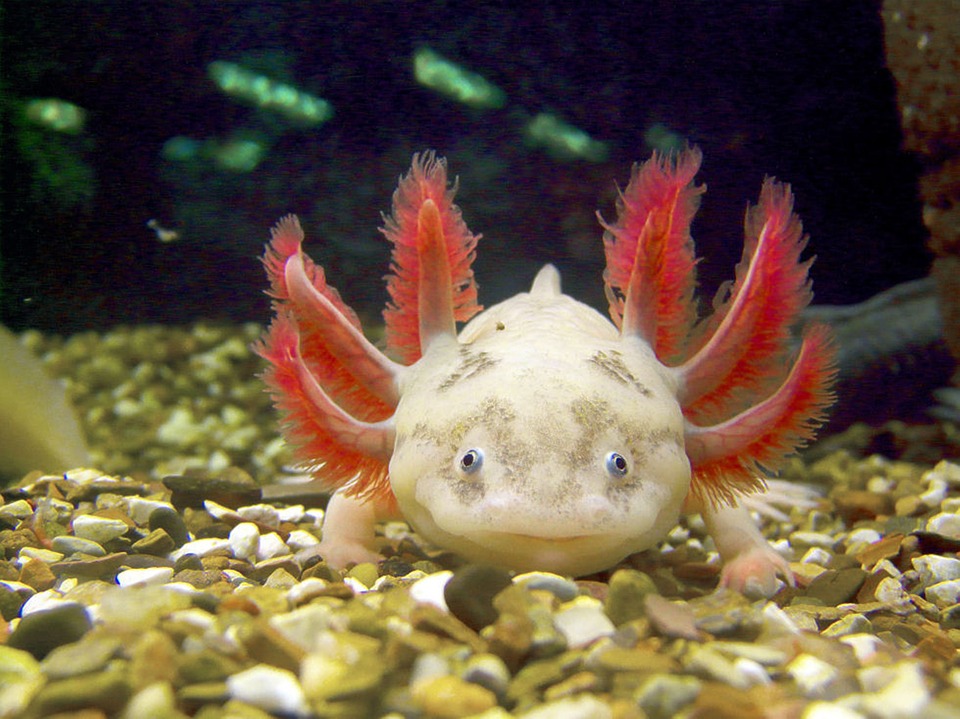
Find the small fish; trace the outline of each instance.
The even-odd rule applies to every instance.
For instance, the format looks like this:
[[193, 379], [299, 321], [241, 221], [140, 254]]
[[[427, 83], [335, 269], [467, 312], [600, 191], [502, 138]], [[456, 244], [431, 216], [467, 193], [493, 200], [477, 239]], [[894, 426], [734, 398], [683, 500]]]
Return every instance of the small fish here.
[[830, 335], [824, 325], [808, 325], [798, 351], [790, 351], [790, 327], [810, 300], [809, 261], [799, 261], [806, 243], [788, 186], [766, 179], [758, 205], [747, 210], [745, 248], [733, 282], [721, 290], [712, 314], [698, 323], [694, 297], [696, 259], [689, 229], [703, 189], [693, 183], [702, 155], [691, 148], [674, 157], [657, 154], [637, 168], [619, 200], [617, 222], [604, 222], [605, 282], [611, 320], [561, 292], [559, 272], [549, 264], [538, 273], [530, 290], [481, 312], [471, 265], [479, 237], [468, 231], [447, 181], [446, 162], [430, 152], [414, 156], [410, 172], [401, 179], [382, 233], [394, 244], [385, 315], [388, 358], [363, 336], [357, 317], [302, 250], [303, 232], [295, 216], [282, 218], [263, 257], [277, 314], [256, 350], [271, 364], [263, 376], [284, 419], [285, 436], [318, 479], [335, 492], [327, 509], [320, 552], [334, 566], [377, 559], [373, 525], [381, 517], [399, 513], [424, 539], [479, 562], [581, 575], [601, 570], [664, 539], [683, 511], [700, 512], [725, 563], [720, 583], [757, 594], [772, 594], [780, 576], [792, 582], [788, 563], [767, 544], [741, 502], [742, 496], [763, 489], [763, 475], [812, 438], [831, 402], [835, 370]]

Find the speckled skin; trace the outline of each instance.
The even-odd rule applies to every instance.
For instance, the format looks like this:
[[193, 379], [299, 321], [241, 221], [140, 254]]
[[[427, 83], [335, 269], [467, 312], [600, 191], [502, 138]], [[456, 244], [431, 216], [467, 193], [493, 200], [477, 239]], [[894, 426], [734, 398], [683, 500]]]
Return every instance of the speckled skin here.
[[[427, 539], [474, 560], [576, 575], [598, 570], [659, 541], [676, 522], [690, 483], [690, 468], [683, 444], [683, 420], [674, 380], [641, 339], [621, 336], [612, 323], [593, 309], [561, 293], [557, 270], [548, 264], [539, 274], [530, 293], [520, 294], [475, 317], [456, 338], [436, 341], [401, 380], [401, 398], [395, 415], [396, 441], [389, 467], [391, 484], [404, 517]], [[462, 460], [469, 451], [482, 452], [482, 466], [463, 469]], [[626, 459], [625, 472], [609, 465], [614, 452]]]

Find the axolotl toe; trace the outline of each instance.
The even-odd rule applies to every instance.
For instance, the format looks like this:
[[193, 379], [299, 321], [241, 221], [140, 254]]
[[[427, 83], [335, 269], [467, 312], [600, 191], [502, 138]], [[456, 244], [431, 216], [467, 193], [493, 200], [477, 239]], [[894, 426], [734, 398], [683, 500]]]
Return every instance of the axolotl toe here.
[[701, 156], [695, 148], [669, 158], [657, 154], [637, 168], [620, 198], [616, 223], [602, 222], [607, 268], [604, 275], [611, 319], [562, 293], [559, 272], [549, 264], [538, 273], [530, 290], [481, 312], [471, 266], [478, 238], [467, 229], [447, 184], [446, 163], [431, 153], [415, 155], [410, 172], [401, 180], [383, 231], [394, 247], [385, 320], [389, 358], [365, 338], [355, 315], [300, 248], [304, 236], [295, 217], [280, 220], [264, 258], [277, 314], [257, 351], [271, 363], [264, 377], [284, 418], [284, 432], [299, 457], [333, 493], [324, 524], [321, 552], [335, 566], [377, 559], [374, 529], [379, 518], [399, 514], [426, 540], [478, 562], [580, 575], [601, 570], [664, 539], [683, 511], [700, 512], [725, 564], [720, 583], [761, 594], [774, 592], [778, 575], [791, 580], [788, 563], [767, 544], [739, 498], [763, 489], [763, 477], [812, 437], [830, 403], [834, 370], [830, 336], [822, 326], [808, 327], [800, 350], [791, 357], [789, 328], [810, 298], [809, 261], [799, 261], [805, 242], [788, 187], [767, 179], [758, 205], [747, 210], [745, 249], [733, 283], [722, 288], [711, 315], [698, 319], [694, 295], [696, 261], [689, 229], [703, 188], [692, 184]]

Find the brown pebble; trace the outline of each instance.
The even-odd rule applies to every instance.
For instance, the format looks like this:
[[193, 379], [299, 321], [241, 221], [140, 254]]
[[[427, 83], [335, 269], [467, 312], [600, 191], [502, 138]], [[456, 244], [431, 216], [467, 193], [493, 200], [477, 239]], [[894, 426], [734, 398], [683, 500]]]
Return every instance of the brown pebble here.
[[52, 572], [59, 577], [64, 576], [82, 578], [86, 579], [111, 577], [116, 574], [119, 569], [127, 559], [128, 555], [121, 552], [116, 552], [100, 557], [90, 557], [86, 555], [73, 555], [81, 558], [56, 562], [50, 565]]
[[132, 552], [160, 556], [164, 556], [175, 550], [176, 544], [169, 534], [163, 528], [159, 528], [152, 531], [146, 536], [133, 543], [131, 547]]
[[880, 515], [890, 515], [893, 510], [893, 503], [889, 496], [864, 490], [848, 490], [837, 492], [833, 499], [836, 511], [847, 523], [852, 524], [858, 521], [873, 519]]
[[183, 581], [197, 588], [208, 588], [222, 580], [222, 573], [217, 570], [207, 570], [185, 569], [174, 575], [173, 582]]
[[850, 602], [854, 600], [860, 588], [865, 582], [867, 574], [864, 570], [857, 568], [850, 568], [841, 570], [829, 570], [819, 575], [812, 580], [806, 591], [806, 596], [821, 600], [825, 606], [830, 606], [834, 607], [840, 604]]
[[296, 673], [300, 671], [300, 664], [306, 653], [303, 648], [286, 637], [280, 632], [265, 621], [259, 620], [240, 628], [238, 635], [240, 641], [246, 649], [248, 656], [256, 657], [258, 661], [278, 667]]
[[301, 576], [301, 568], [291, 555], [277, 557], [261, 562], [250, 568], [249, 572], [242, 572], [251, 579], [258, 582], [263, 583], [278, 569], [282, 569], [298, 581]]
[[56, 577], [47, 564], [39, 559], [33, 558], [24, 563], [20, 573], [19, 581], [31, 587], [37, 591], [44, 591], [53, 587], [56, 582]]
[[883, 559], [891, 559], [899, 554], [904, 536], [902, 533], [896, 533], [887, 536], [871, 544], [862, 551], [856, 557], [864, 567], [871, 568], [879, 561]]

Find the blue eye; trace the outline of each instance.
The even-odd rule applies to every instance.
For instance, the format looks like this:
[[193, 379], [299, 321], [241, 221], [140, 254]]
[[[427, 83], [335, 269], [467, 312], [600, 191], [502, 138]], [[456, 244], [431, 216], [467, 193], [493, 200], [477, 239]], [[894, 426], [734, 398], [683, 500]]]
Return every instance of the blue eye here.
[[481, 469], [483, 462], [483, 452], [479, 449], [470, 449], [461, 456], [459, 464], [461, 471], [468, 474], [473, 474]]
[[606, 469], [610, 475], [617, 478], [624, 477], [628, 471], [628, 464], [626, 459], [620, 454], [616, 452], [611, 452], [606, 455], [605, 465]]

